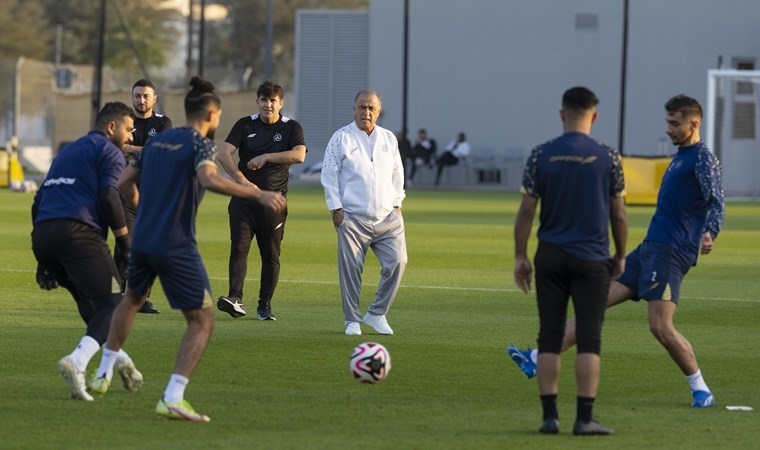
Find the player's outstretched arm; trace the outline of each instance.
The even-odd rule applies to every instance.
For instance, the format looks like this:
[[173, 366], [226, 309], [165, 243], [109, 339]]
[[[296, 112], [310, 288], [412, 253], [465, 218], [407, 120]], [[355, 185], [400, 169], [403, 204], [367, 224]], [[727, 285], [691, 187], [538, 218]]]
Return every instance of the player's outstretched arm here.
[[238, 150], [238, 148], [227, 142], [222, 143], [219, 151], [217, 154], [217, 160], [228, 174], [239, 184], [245, 185], [250, 183], [239, 169], [234, 159], [234, 155]]
[[266, 164], [287, 164], [291, 165], [296, 164], [301, 164], [305, 160], [306, 152], [306, 145], [298, 145], [290, 150], [273, 153], [265, 153], [250, 160], [246, 165], [249, 170], [258, 170]]
[[264, 206], [280, 211], [284, 209], [286, 205], [286, 200], [284, 196], [277, 192], [265, 191], [260, 189], [255, 185], [251, 184], [247, 186], [238, 184], [218, 174], [217, 166], [213, 163], [203, 164], [195, 170], [199, 181], [204, 188], [220, 194], [255, 200]]

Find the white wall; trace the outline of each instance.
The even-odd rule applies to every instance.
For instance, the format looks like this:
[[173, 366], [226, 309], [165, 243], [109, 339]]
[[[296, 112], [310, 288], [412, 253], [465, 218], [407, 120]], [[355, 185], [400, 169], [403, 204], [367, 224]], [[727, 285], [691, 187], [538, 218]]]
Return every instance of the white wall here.
[[730, 69], [733, 57], [753, 57], [760, 65], [760, 0], [724, 0], [719, 2], [710, 0], [638, 0], [630, 2], [629, 73], [627, 94], [626, 149], [629, 153], [646, 153], [664, 134], [664, 103], [672, 95], [683, 93], [696, 98], [706, 109], [707, 69], [718, 68], [718, 60], [721, 55], [725, 67]]
[[[623, 11], [623, 0], [470, 0], [466, 1], [410, 0], [410, 53], [408, 126], [411, 138], [423, 126], [443, 145], [464, 130], [475, 151], [496, 150], [523, 154], [535, 145], [562, 132], [557, 112], [563, 90], [575, 85], [584, 85], [594, 90], [601, 98], [600, 117], [594, 130], [595, 137], [616, 147], [618, 143]], [[734, 57], [755, 57], [760, 65], [760, 0], [638, 0], [630, 2], [629, 23], [629, 49], [624, 150], [629, 154], [656, 154], [664, 136], [664, 102], [671, 96], [683, 92], [705, 103], [707, 69], [716, 67], [719, 54], [728, 65]], [[401, 128], [403, 0], [377, 0], [371, 2], [369, 28], [369, 84], [383, 95], [382, 125], [395, 130]], [[576, 13], [596, 13], [599, 27], [595, 30], [576, 30]]]

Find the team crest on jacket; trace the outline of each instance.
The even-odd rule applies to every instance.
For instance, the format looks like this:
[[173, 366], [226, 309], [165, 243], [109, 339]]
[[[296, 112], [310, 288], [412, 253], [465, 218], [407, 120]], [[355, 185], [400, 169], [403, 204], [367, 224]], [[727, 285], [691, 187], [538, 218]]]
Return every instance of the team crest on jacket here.
[[273, 138], [274, 141], [277, 142], [282, 141], [282, 135], [280, 133], [276, 133]]

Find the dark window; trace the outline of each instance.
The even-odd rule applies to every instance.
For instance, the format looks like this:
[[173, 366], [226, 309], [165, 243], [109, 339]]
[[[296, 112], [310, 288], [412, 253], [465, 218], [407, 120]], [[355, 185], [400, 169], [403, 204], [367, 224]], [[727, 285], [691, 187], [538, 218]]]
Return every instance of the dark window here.
[[755, 103], [739, 102], [735, 102], [733, 110], [733, 139], [754, 139], [756, 134], [755, 131]]
[[[743, 95], [753, 95], [753, 83], [739, 81], [736, 85], [736, 94]], [[737, 61], [735, 64], [735, 68], [738, 70], [755, 70], [755, 66], [754, 61]]]

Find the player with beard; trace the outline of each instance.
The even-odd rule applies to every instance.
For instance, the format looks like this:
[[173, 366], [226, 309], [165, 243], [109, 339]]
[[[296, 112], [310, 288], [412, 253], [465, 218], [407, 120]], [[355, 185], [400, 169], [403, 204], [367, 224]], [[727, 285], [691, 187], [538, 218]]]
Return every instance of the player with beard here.
[[[132, 101], [135, 114], [134, 126], [131, 144], [127, 144], [124, 148], [125, 155], [128, 161], [141, 151], [146, 142], [152, 137], [164, 130], [172, 128], [172, 123], [169, 117], [155, 112], [154, 107], [158, 99], [155, 85], [149, 79], [139, 79], [132, 87]], [[125, 202], [124, 210], [126, 223], [130, 233], [133, 227], [136, 211]], [[159, 313], [148, 297], [139, 312], [143, 313], [150, 313], [154, 314]], [[125, 276], [126, 265], [119, 264], [118, 268], [121, 274]], [[115, 260], [121, 261], [118, 246], [114, 250]]]
[[[186, 125], [162, 133], [151, 140], [126, 169], [120, 181], [122, 195], [134, 206], [139, 205], [135, 223], [125, 299], [116, 307], [99, 369], [87, 385], [91, 391], [103, 395], [109, 387], [114, 365], [114, 357], [129, 336], [135, 316], [146, 298], [149, 287], [158, 276], [172, 308], [181, 309], [187, 323], [187, 329], [180, 343], [173, 372], [162, 398], [155, 408], [159, 416], [172, 419], [208, 422], [208, 416], [197, 413], [184, 398], [184, 391], [191, 375], [204, 353], [214, 328], [210, 283], [198, 249], [195, 233], [195, 219], [205, 189], [222, 194], [242, 197], [257, 202], [275, 211], [283, 210], [287, 201], [281, 194], [235, 183], [219, 175], [216, 163], [216, 147], [212, 139], [222, 114], [221, 101], [212, 84], [196, 76], [191, 81], [192, 88], [185, 98]], [[139, 179], [141, 183], [139, 196], [135, 187]]]
[[[89, 361], [105, 342], [114, 309], [121, 299], [120, 285], [122, 281], [108, 247], [106, 237], [110, 228], [115, 236], [121, 254], [126, 260], [129, 250], [129, 237], [118, 192], [118, 180], [124, 169], [123, 147], [130, 141], [133, 124], [133, 111], [125, 103], [113, 102], [105, 105], [98, 114], [94, 130], [63, 149], [53, 161], [45, 181], [35, 197], [32, 207], [33, 228], [32, 235], [32, 247], [38, 263], [37, 282], [42, 289], [49, 290], [62, 286], [70, 292], [76, 302], [80, 316], [87, 325], [87, 330], [74, 351], [59, 361], [58, 368], [74, 399], [93, 401], [92, 396], [86, 390], [84, 374]], [[117, 368], [125, 388], [136, 391], [142, 383], [142, 376], [124, 351], [115, 355]]]
[[132, 92], [132, 97], [133, 107], [135, 114], [135, 125], [133, 133], [132, 142], [125, 147], [125, 152], [130, 157], [138, 153], [149, 139], [164, 130], [172, 128], [172, 122], [169, 117], [155, 112], [154, 109], [158, 99], [157, 91], [155, 86], [149, 79], [140, 79], [133, 85]]
[[[715, 240], [722, 228], [725, 213], [720, 164], [714, 153], [701, 141], [699, 129], [703, 116], [702, 108], [696, 100], [685, 95], [676, 95], [665, 103], [666, 119], [666, 133], [678, 149], [662, 179], [655, 212], [644, 240], [626, 259], [624, 274], [610, 285], [607, 301], [607, 308], [631, 299], [637, 301], [644, 298], [648, 304], [648, 317], [650, 330], [681, 370], [690, 386], [692, 397], [691, 406], [699, 408], [714, 406], [715, 399], [703, 378], [690, 342], [676, 329], [673, 320], [679, 301], [680, 287], [684, 277], [697, 262], [698, 255], [708, 255], [713, 249]], [[510, 344], [508, 352], [528, 378], [536, 374], [536, 350], [520, 350]], [[562, 352], [576, 344], [576, 322], [572, 318], [566, 326]]]

